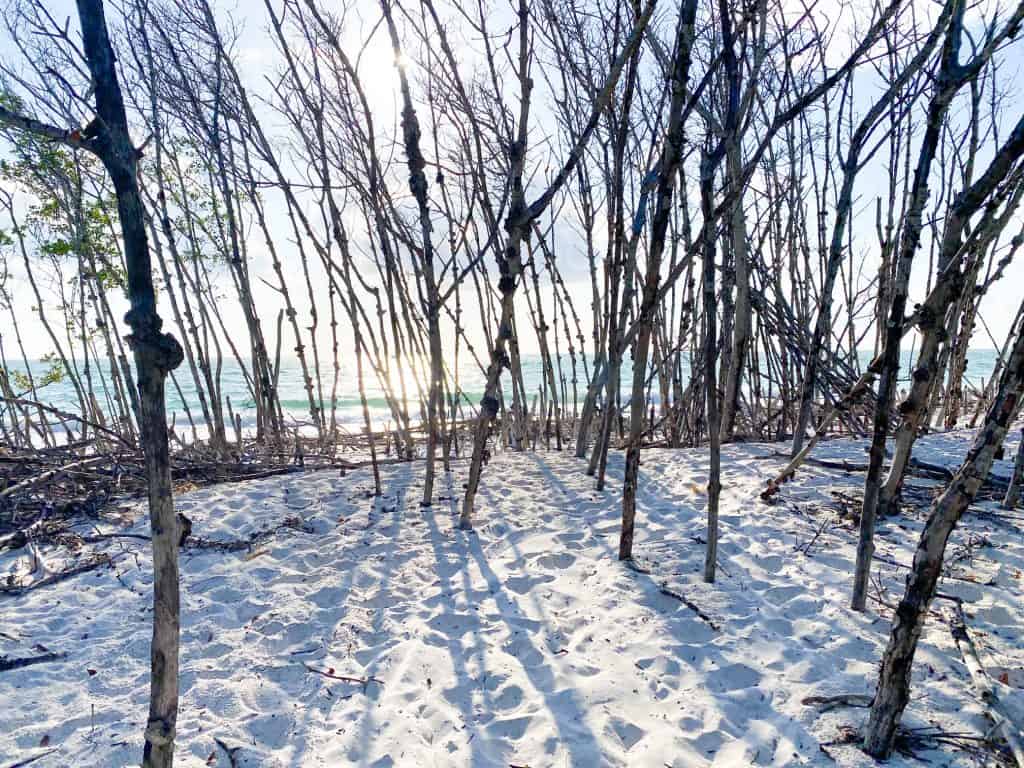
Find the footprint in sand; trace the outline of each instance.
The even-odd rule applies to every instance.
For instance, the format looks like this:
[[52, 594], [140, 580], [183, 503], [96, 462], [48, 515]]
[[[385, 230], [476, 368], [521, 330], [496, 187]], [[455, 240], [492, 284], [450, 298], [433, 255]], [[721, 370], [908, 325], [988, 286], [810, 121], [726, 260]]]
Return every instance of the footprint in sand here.
[[320, 608], [327, 608], [335, 606], [343, 605], [346, 595], [346, 590], [339, 588], [335, 588], [325, 587], [314, 593], [308, 599]]
[[602, 669], [598, 667], [586, 664], [572, 664], [571, 669], [578, 675], [582, 677], [591, 677], [600, 673]]
[[523, 691], [519, 686], [513, 685], [509, 685], [501, 690], [493, 702], [494, 708], [504, 711], [508, 711], [513, 710], [520, 706], [524, 697]]
[[692, 739], [686, 739], [696, 750], [706, 755], [711, 756], [717, 752], [725, 742], [727, 738], [717, 731], [707, 731]]
[[1017, 616], [1002, 605], [993, 605], [986, 607], [979, 607], [975, 609], [975, 616], [980, 620], [998, 626], [1010, 626], [1017, 623]]
[[625, 750], [629, 751], [646, 736], [646, 731], [629, 721], [616, 717], [612, 717], [609, 721], [608, 726], [609, 730], [615, 735], [622, 744]]
[[784, 564], [782, 557], [774, 555], [768, 555], [770, 556], [756, 557], [756, 564], [770, 574], [776, 574], [780, 572]]
[[800, 619], [818, 616], [826, 603], [822, 600], [804, 595], [794, 598], [785, 604], [783, 611], [785, 615], [794, 619]]
[[480, 622], [476, 615], [468, 613], [443, 612], [430, 618], [426, 624], [435, 632], [450, 638], [457, 638], [469, 632], [478, 630]]
[[532, 720], [532, 716], [521, 717], [503, 720], [496, 720], [492, 722], [486, 727], [489, 734], [497, 738], [509, 739], [514, 741], [520, 739], [524, 736], [529, 725]]
[[544, 659], [542, 655], [527, 637], [516, 637], [505, 644], [503, 650], [510, 655], [515, 656], [524, 667], [530, 667], [539, 665], [543, 663]]
[[585, 533], [581, 531], [568, 531], [566, 532], [559, 533], [555, 536], [556, 540], [564, 544], [568, 544], [574, 542], [578, 542], [585, 538]]
[[734, 691], [755, 686], [761, 679], [760, 673], [745, 664], [732, 664], [721, 668], [713, 673], [712, 680], [714, 687], [721, 691]]
[[696, 718], [687, 716], [682, 718], [678, 722], [678, 726], [680, 730], [688, 734], [700, 731], [703, 727], [703, 722]]
[[543, 576], [539, 577], [529, 576], [513, 576], [506, 579], [505, 585], [512, 591], [520, 595], [524, 595], [530, 591], [535, 585], [554, 581], [554, 576]]
[[793, 599], [805, 593], [805, 588], [796, 586], [778, 586], [766, 590], [763, 594], [764, 599], [775, 606], [781, 606]]
[[481, 684], [481, 687], [488, 692], [493, 692], [499, 689], [508, 678], [508, 676], [500, 673], [491, 673], [484, 678]]
[[576, 560], [576, 556], [569, 553], [561, 553], [557, 554], [545, 554], [538, 556], [535, 560], [536, 564], [542, 568], [553, 570], [565, 570], [572, 566]]

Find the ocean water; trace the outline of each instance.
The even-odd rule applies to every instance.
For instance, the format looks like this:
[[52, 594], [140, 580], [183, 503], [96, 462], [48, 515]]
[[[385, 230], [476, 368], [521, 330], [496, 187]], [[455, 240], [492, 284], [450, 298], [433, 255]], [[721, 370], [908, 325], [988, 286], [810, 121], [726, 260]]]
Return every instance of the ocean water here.
[[[167, 411], [178, 433], [191, 432], [185, 409], [186, 404], [199, 432], [204, 433], [202, 413], [190, 371], [186, 363], [176, 371], [167, 388]], [[278, 377], [278, 392], [286, 418], [294, 425], [308, 424], [311, 420], [301, 367], [297, 361], [282, 361]], [[362, 407], [358, 389], [354, 361], [343, 361], [337, 385], [334, 406], [338, 423], [344, 430], [359, 431], [363, 424]], [[255, 409], [241, 369], [235, 362], [224, 361], [220, 378], [223, 399], [230, 398], [233, 410], [241, 416], [243, 430], [255, 428]], [[470, 356], [461, 354], [458, 375], [463, 402], [476, 406], [483, 394], [485, 378]], [[69, 379], [65, 377], [41, 387], [37, 394], [42, 402], [72, 413], [80, 412], [78, 397]], [[371, 420], [376, 428], [388, 427], [393, 421], [382, 386], [373, 371], [366, 370], [366, 391]], [[997, 356], [996, 350], [979, 349], [970, 352], [965, 380], [979, 387], [991, 376]], [[401, 393], [401, 377], [405, 379], [407, 403], [411, 419], [415, 422], [421, 418], [416, 371], [408, 369], [392, 372], [392, 389]], [[90, 361], [94, 392], [105, 411], [110, 411], [109, 366], [106, 361]], [[530, 403], [541, 387], [543, 373], [540, 356], [524, 356], [522, 360], [524, 384]], [[44, 361], [8, 362], [9, 371], [23, 374], [30, 372], [40, 382], [54, 364]], [[564, 354], [560, 359], [567, 409], [571, 410], [573, 401], [572, 364], [568, 356]], [[326, 416], [330, 419], [334, 372], [328, 366], [322, 372], [320, 382]], [[576, 367], [578, 400], [582, 403], [587, 386], [582, 359], [577, 355]], [[628, 397], [633, 379], [628, 358], [622, 366], [622, 397]], [[905, 386], [912, 361], [910, 349], [902, 354], [901, 383]], [[502, 378], [505, 393], [512, 392], [507, 370]], [[689, 374], [689, 356], [684, 351], [682, 365], [685, 376]], [[860, 355], [862, 367], [872, 358], [869, 351]], [[84, 382], [84, 361], [75, 361]], [[318, 399], [320, 394], [314, 377], [314, 393]], [[588, 358], [588, 372], [594, 368]], [[421, 372], [418, 378], [422, 384], [424, 378]]]

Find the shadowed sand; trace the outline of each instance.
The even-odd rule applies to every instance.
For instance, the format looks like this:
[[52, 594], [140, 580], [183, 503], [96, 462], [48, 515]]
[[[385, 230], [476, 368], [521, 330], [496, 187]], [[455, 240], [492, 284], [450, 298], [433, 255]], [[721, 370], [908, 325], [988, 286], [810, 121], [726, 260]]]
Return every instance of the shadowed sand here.
[[[833, 765], [818, 746], [835, 738], [840, 725], [859, 725], [864, 710], [843, 709], [823, 714], [800, 703], [805, 696], [871, 692], [887, 631], [889, 609], [873, 601], [866, 616], [848, 610], [856, 530], [840, 517], [830, 490], [858, 493], [863, 476], [819, 467], [806, 467], [771, 507], [756, 499], [765, 478], [780, 468], [779, 446], [751, 444], [724, 448], [720, 581], [715, 586], [701, 583], [705, 451], [644, 451], [635, 550], [644, 574], [616, 562], [621, 454], [611, 456], [609, 492], [596, 493], [580, 462], [565, 453], [499, 454], [486, 470], [474, 534], [455, 530], [463, 465], [441, 485], [434, 509], [419, 508], [420, 464], [383, 467], [384, 498], [374, 500], [369, 472], [278, 477], [184, 494], [176, 502], [204, 539], [236, 539], [299, 518], [248, 554], [190, 549], [183, 551], [183, 647], [178, 749], [180, 765], [230, 765], [219, 738], [242, 766], [664, 766]], [[35, 644], [68, 653], [67, 659], [0, 674], [0, 753], [7, 760], [35, 755], [44, 735], [53, 751], [34, 765], [113, 766], [139, 760], [147, 691], [151, 575], [145, 541], [113, 539], [74, 555], [53, 549], [50, 566], [100, 550], [115, 556], [116, 565], [17, 597], [0, 598], [0, 655], [30, 655]], [[956, 561], [940, 589], [963, 596], [993, 668], [1023, 683], [1020, 518], [977, 513], [993, 506], [982, 504], [966, 516], [948, 550]], [[986, 727], [947, 629], [932, 620], [920, 648], [907, 724], [980, 734]], [[878, 538], [877, 594], [888, 604], [898, 599], [905, 570], [923, 522], [920, 511], [882, 523]], [[967, 433], [924, 437], [917, 453], [928, 461], [955, 466], [966, 449]], [[863, 462], [863, 442], [838, 440], [823, 444], [815, 456]], [[873, 764], [853, 747], [827, 747], [844, 767]], [[970, 757], [947, 748], [926, 755], [942, 765], [974, 765]], [[24, 568], [24, 550], [0, 554], [0, 574]], [[663, 585], [700, 608], [710, 622], [662, 590]], [[136, 507], [131, 532], [146, 532]], [[365, 686], [326, 675], [366, 678]], [[917, 764], [896, 756], [893, 766]]]

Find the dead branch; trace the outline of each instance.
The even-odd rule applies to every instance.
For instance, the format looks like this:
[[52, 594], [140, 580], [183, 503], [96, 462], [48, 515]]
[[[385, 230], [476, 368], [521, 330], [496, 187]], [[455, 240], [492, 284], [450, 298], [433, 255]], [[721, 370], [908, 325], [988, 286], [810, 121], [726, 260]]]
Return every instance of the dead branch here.
[[966, 625], [966, 620], [961, 601], [955, 600], [949, 618], [951, 632], [967, 668], [975, 692], [986, 707], [986, 714], [1006, 740], [1019, 767], [1024, 768], [1024, 738], [1020, 724], [1002, 699], [996, 683], [987, 674], [981, 662], [975, 645]]
[[17, 658], [10, 658], [6, 656], [0, 656], [0, 672], [23, 668], [32, 665], [65, 659], [68, 655], [64, 653], [48, 652], [37, 656]]
[[384, 686], [384, 682], [373, 676], [363, 677], [357, 677], [338, 675], [334, 673], [333, 668], [326, 670], [322, 670], [314, 667], [304, 661], [303, 665], [309, 671], [331, 679], [361, 685], [365, 688], [371, 682]]

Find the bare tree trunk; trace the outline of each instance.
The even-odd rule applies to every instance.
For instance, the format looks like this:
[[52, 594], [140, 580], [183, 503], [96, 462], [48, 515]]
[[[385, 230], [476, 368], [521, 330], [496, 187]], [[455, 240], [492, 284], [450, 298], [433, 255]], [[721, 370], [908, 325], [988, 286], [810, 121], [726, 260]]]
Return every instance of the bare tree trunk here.
[[[638, 320], [638, 331], [633, 353], [633, 381], [630, 396], [630, 418], [625, 461], [619, 555], [620, 560], [631, 559], [635, 524], [635, 507], [640, 458], [640, 444], [644, 419], [647, 361], [657, 301], [661, 264], [670, 218], [672, 202], [678, 167], [681, 161], [684, 138], [684, 112], [696, 14], [696, 0], [686, 0], [681, 7], [677, 30], [676, 51], [670, 80], [671, 100], [665, 142], [658, 162], [657, 185], [645, 277]], [[643, 226], [643, 200], [635, 220], [632, 238], [638, 238]]]
[[903, 323], [908, 295], [911, 267], [920, 242], [923, 224], [922, 216], [929, 194], [929, 175], [949, 104], [961, 84], [958, 59], [964, 9], [963, 0], [959, 0], [946, 37], [934, 95], [929, 105], [925, 133], [922, 139], [902, 231], [883, 338], [882, 367], [874, 411], [873, 430], [860, 524], [853, 592], [851, 604], [855, 610], [864, 611], [866, 606], [868, 581], [874, 548], [873, 540], [886, 442], [899, 367]]
[[864, 751], [877, 758], [885, 758], [891, 753], [899, 720], [909, 700], [911, 671], [915, 651], [941, 572], [944, 553], [950, 534], [989, 473], [997, 449], [1002, 443], [1011, 420], [1018, 409], [1024, 383], [1024, 329], [1018, 327], [1015, 344], [1008, 364], [1001, 378], [998, 393], [963, 464], [945, 491], [935, 502], [917, 548], [904, 595], [895, 612], [889, 642], [883, 657], [877, 688], [864, 736]]
[[933, 30], [919, 51], [891, 84], [879, 100], [872, 106], [851, 137], [846, 157], [842, 164], [843, 172], [842, 186], [838, 197], [820, 304], [807, 358], [801, 389], [799, 411], [793, 437], [792, 453], [794, 457], [801, 452], [810, 420], [814, 394], [817, 387], [820, 358], [831, 323], [831, 311], [835, 281], [842, 262], [847, 226], [852, 213], [854, 183], [861, 166], [861, 153], [876, 123], [902, 89], [930, 57], [947, 23], [953, 7], [953, 0], [947, 0]]
[[182, 362], [184, 352], [171, 334], [161, 332], [162, 321], [157, 312], [147, 239], [145, 215], [137, 181], [138, 151], [131, 142], [122, 93], [117, 77], [114, 52], [109, 39], [102, 0], [77, 0], [83, 45], [95, 96], [97, 118], [83, 131], [68, 131], [14, 114], [0, 106], [0, 121], [73, 146], [90, 150], [100, 158], [112, 180], [116, 194], [127, 272], [128, 292], [131, 308], [125, 319], [133, 332], [127, 338], [135, 356], [141, 411], [140, 428], [144, 450], [152, 533], [154, 608], [150, 700], [143, 758], [144, 768], [168, 768], [172, 765], [178, 700], [179, 596], [178, 558], [179, 527], [174, 515], [164, 395], [165, 376]]
[[[722, 403], [721, 438], [727, 441], [732, 440], [741, 396], [743, 372], [751, 339], [752, 326], [746, 219], [741, 196], [739, 196], [730, 217], [730, 230], [736, 290], [732, 336], [732, 348], [728, 362]], [[741, 184], [742, 169], [739, 142], [732, 139], [726, 148], [726, 161], [730, 184]]]
[[[942, 292], [938, 305], [953, 313], [960, 303], [966, 280], [973, 272], [972, 266], [960, 267], [966, 256], [963, 251], [982, 251], [997, 235], [1006, 219], [994, 215], [996, 200], [988, 203], [986, 215], [972, 233], [971, 241], [981, 240], [982, 248], [969, 248], [964, 245], [962, 236], [971, 218], [994, 193], [1024, 151], [1024, 117], [1022, 117], [985, 172], [971, 185], [960, 193], [947, 213], [938, 258], [941, 269], [932, 292]], [[896, 433], [890, 470], [878, 498], [879, 511], [883, 514], [890, 513], [897, 500], [919, 427], [926, 418], [929, 392], [940, 376], [938, 361], [939, 348], [945, 336], [946, 325], [942, 312], [924, 314], [919, 325], [921, 345], [909, 393], [900, 406], [901, 421]], [[980, 260], [981, 252], [973, 257]]]
[[402, 58], [402, 52], [397, 30], [392, 17], [389, 0], [381, 0], [381, 5], [388, 28], [399, 76], [403, 102], [402, 120], [403, 136], [409, 170], [409, 185], [417, 204], [421, 228], [422, 267], [426, 291], [424, 312], [427, 319], [430, 356], [430, 379], [428, 395], [427, 451], [422, 506], [431, 506], [435, 476], [435, 457], [440, 434], [439, 420], [443, 403], [443, 382], [444, 378], [440, 324], [440, 301], [434, 266], [434, 254], [428, 197], [428, 186], [424, 169], [426, 164], [420, 146], [420, 128]]
[[77, 0], [85, 47], [93, 82], [98, 115], [104, 126], [97, 138], [100, 156], [114, 183], [124, 243], [131, 309], [125, 318], [133, 332], [128, 338], [135, 356], [142, 415], [140, 427], [143, 436], [152, 533], [154, 580], [154, 612], [151, 654], [151, 691], [143, 763], [146, 768], [172, 766], [178, 697], [178, 660], [180, 616], [178, 563], [179, 527], [174, 514], [164, 398], [164, 378], [183, 361], [182, 348], [170, 333], [161, 333], [162, 322], [156, 310], [143, 208], [137, 181], [137, 152], [131, 141], [101, 0]]
[[[715, 227], [704, 227], [702, 274], [705, 330], [704, 337], [704, 382], [706, 398], [706, 419], [709, 442], [709, 478], [707, 488], [707, 539], [703, 577], [705, 582], [714, 583], [716, 574], [718, 538], [718, 513], [720, 490], [720, 406], [717, 389], [717, 337], [716, 333], [717, 313], [715, 298]], [[713, 214], [713, 186], [716, 160], [706, 154], [701, 161], [700, 183], [702, 212], [707, 222]]]
[[514, 293], [522, 272], [522, 243], [534, 221], [543, 213], [578, 164], [601, 115], [607, 107], [626, 61], [638, 45], [654, 10], [654, 2], [649, 3], [637, 20], [636, 24], [622, 51], [611, 67], [607, 81], [595, 99], [592, 111], [586, 125], [571, 150], [565, 164], [545, 191], [530, 206], [525, 203], [523, 179], [528, 132], [530, 93], [532, 82], [529, 76], [529, 16], [526, 0], [520, 0], [519, 10], [520, 40], [519, 76], [522, 92], [517, 141], [513, 142], [510, 160], [510, 176], [511, 192], [509, 212], [505, 226], [508, 236], [503, 257], [499, 263], [500, 272], [501, 316], [486, 376], [486, 384], [474, 433], [474, 447], [459, 524], [462, 529], [471, 529], [475, 498], [483, 466], [483, 459], [492, 423], [498, 412], [497, 394], [502, 370], [509, 363], [506, 349], [513, 334], [514, 308]]

